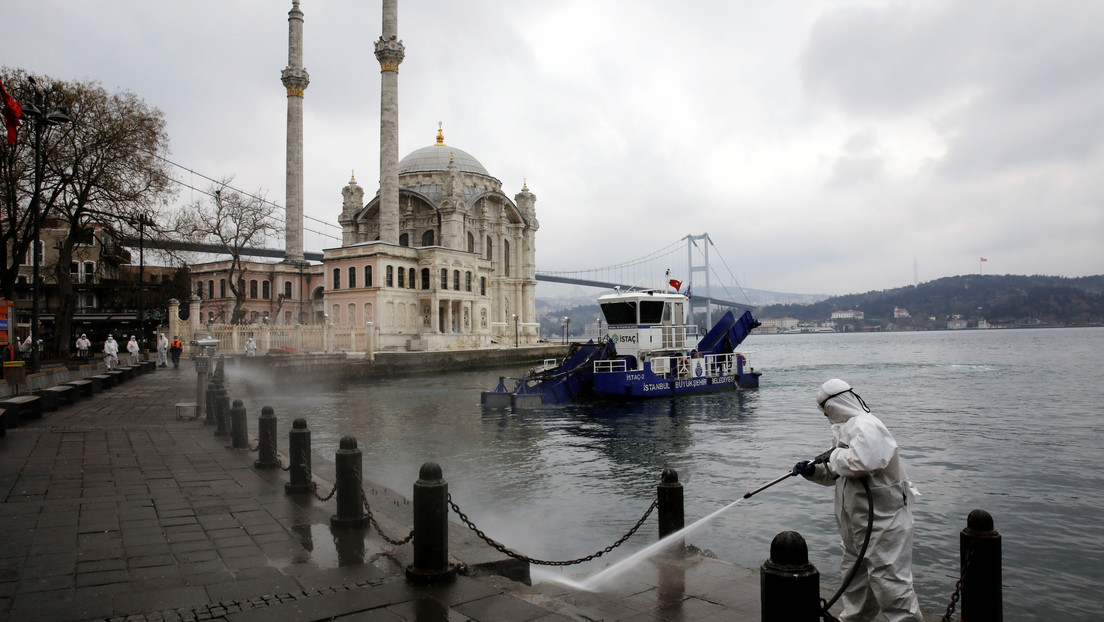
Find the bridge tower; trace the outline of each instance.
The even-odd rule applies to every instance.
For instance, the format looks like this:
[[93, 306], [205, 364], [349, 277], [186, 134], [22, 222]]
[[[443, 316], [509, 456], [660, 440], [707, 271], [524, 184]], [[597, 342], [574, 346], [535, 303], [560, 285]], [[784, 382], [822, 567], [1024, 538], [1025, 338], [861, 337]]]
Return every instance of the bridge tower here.
[[[700, 293], [696, 296], [692, 295], [689, 301], [689, 310], [691, 317], [694, 317], [694, 306], [701, 306], [695, 301], [702, 300], [711, 300], [709, 255], [709, 247], [712, 243], [707, 232], [700, 235], [688, 235], [683, 239], [687, 241], [689, 286], [687, 286], [688, 292], [695, 281], [695, 273], [700, 272], [704, 274], [704, 298]], [[700, 266], [695, 266], [694, 252], [698, 239], [703, 241], [703, 250], [704, 264]], [[705, 306], [706, 312], [706, 320], [705, 325], [707, 329], [713, 326], [712, 313], [712, 305], [707, 302]]]

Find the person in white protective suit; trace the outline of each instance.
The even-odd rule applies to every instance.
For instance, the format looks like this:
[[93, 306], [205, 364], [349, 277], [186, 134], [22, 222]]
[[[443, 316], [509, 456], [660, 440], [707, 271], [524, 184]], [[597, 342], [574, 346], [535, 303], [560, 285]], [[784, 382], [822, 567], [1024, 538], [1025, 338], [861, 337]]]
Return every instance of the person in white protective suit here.
[[79, 338], [75, 341], [79, 359], [87, 359], [89, 355], [89, 351], [91, 344], [90, 340], [87, 338], [86, 334], [81, 334]]
[[130, 365], [136, 365], [139, 363], [139, 353], [140, 349], [135, 335], [131, 335], [126, 348], [130, 355]]
[[245, 344], [245, 355], [251, 357], [256, 355], [257, 347], [255, 341], [250, 336]]
[[168, 339], [164, 333], [160, 333], [159, 336], [157, 346], [157, 361], [158, 367], [167, 367], [168, 361], [168, 353], [169, 343]]
[[109, 334], [105, 342], [103, 351], [105, 355], [104, 359], [108, 369], [112, 369], [119, 364], [118, 351], [119, 353], [118, 344], [114, 339], [113, 336]]
[[873, 500], [874, 520], [869, 544], [860, 568], [842, 596], [843, 610], [839, 618], [841, 622], [873, 621], [879, 612], [890, 622], [907, 621], [924, 622], [913, 587], [911, 568], [914, 527], [911, 505], [917, 492], [908, 479], [905, 468], [898, 454], [898, 446], [888, 430], [845, 381], [832, 379], [821, 386], [816, 398], [817, 405], [830, 422], [834, 436], [833, 448], [826, 462], [818, 464], [803, 460], [794, 466], [793, 473], [825, 486], [835, 486], [835, 512], [843, 550], [841, 568], [845, 576], [855, 564], [863, 544], [868, 523], [868, 500], [860, 478], [867, 478]]

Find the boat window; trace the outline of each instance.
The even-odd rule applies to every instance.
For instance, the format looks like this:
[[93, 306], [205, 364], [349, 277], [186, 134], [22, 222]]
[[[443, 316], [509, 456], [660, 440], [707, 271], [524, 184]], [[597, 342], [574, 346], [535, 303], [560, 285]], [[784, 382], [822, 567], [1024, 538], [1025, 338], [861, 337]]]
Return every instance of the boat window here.
[[663, 312], [662, 323], [666, 325], [671, 325], [671, 304], [667, 302], [664, 306]]
[[684, 325], [684, 314], [683, 303], [678, 302], [674, 304], [674, 315], [673, 319], [675, 325]]
[[621, 301], [619, 302], [610, 302], [601, 304], [601, 309], [608, 325], [614, 325], [637, 324], [636, 301]]
[[663, 301], [657, 300], [642, 300], [640, 303], [640, 324], [660, 324], [663, 316], [664, 305]]

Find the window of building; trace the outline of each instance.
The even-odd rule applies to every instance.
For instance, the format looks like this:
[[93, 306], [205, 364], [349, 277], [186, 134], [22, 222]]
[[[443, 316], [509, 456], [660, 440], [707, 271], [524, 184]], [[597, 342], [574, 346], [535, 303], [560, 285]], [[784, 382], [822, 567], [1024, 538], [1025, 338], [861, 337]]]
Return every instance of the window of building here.
[[385, 283], [386, 287], [394, 287], [393, 276], [393, 266], [387, 265], [385, 269]]
[[474, 236], [470, 231], [467, 235], [467, 250], [470, 254], [475, 252], [475, 245]]
[[95, 279], [96, 265], [94, 261], [85, 261], [83, 264], [83, 282], [89, 284], [94, 283]]
[[472, 292], [472, 273], [469, 271], [465, 271], [465, 291]]
[[196, 285], [196, 292], [195, 292], [198, 297], [203, 298], [204, 292], [203, 283], [201, 282], [197, 282]]
[[428, 268], [423, 268], [421, 271], [421, 290], [428, 290], [431, 288], [430, 283], [430, 272]]
[[429, 230], [424, 232], [422, 238], [422, 246], [434, 246], [434, 234], [433, 230]]
[[258, 281], [252, 278], [249, 282], [249, 298], [254, 299], [258, 298]]
[[398, 281], [398, 288], [405, 288], [405, 271], [403, 268], [399, 267], [397, 271]]
[[284, 314], [284, 324], [291, 324], [292, 316], [292, 315], [291, 311], [285, 311]]
[[332, 279], [331, 290], [340, 290], [340, 268], [334, 268], [332, 272]]
[[485, 258], [489, 261], [493, 260], [493, 247], [492, 240], [489, 235], [486, 239]]
[[39, 259], [39, 267], [43, 266], [45, 263], [45, 253], [44, 255], [45, 243], [42, 239], [32, 243], [26, 254], [22, 265], [28, 266], [32, 266], [34, 262], [34, 256], [32, 253], [34, 248], [37, 247]]
[[267, 280], [262, 281], [262, 299], [271, 299], [271, 282]]
[[246, 292], [246, 284], [244, 278], [239, 278], [237, 282], [237, 293], [243, 297], [245, 296]]
[[399, 236], [399, 242], [400, 246], [407, 247], [409, 246], [409, 234], [404, 233]]
[[447, 269], [443, 268], [440, 271], [440, 282], [439, 287], [443, 290], [448, 290], [448, 273]]
[[415, 288], [415, 275], [416, 273], [414, 268], [409, 268], [408, 273], [409, 280], [408, 281], [408, 286], [411, 290]]
[[207, 323], [209, 324], [213, 324], [215, 319], [215, 316], [213, 311], [209, 311], [207, 317]]
[[220, 279], [220, 298], [223, 298], [227, 297], [227, 283], [226, 279]]
[[356, 325], [356, 307], [355, 303], [349, 303], [347, 309], [347, 324], [352, 325]]
[[357, 271], [355, 267], [348, 267], [348, 288], [352, 289], [356, 288], [356, 279]]
[[213, 300], [214, 296], [214, 280], [208, 280], [208, 298]]
[[480, 277], [480, 295], [485, 297], [486, 293], [486, 278], [484, 277]]
[[329, 321], [330, 324], [338, 324], [340, 316], [340, 308], [338, 304], [333, 304], [331, 314]]
[[503, 252], [504, 275], [509, 277], [510, 273], [511, 265], [510, 245], [508, 241], [504, 241]]
[[460, 279], [460, 274], [458, 270], [453, 270], [453, 289], [459, 291], [461, 286]]
[[364, 286], [369, 288], [373, 286], [373, 282], [372, 265], [365, 265], [363, 270], [364, 274]]

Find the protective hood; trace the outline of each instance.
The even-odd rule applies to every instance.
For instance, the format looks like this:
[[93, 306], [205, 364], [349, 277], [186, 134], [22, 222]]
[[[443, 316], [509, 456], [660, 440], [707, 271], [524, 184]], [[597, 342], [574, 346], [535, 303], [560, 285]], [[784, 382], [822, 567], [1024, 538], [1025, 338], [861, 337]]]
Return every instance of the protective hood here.
[[856, 416], [870, 412], [863, 401], [853, 391], [850, 385], [841, 379], [833, 379], [824, 383], [820, 388], [816, 397], [816, 402], [821, 411], [827, 414], [830, 424], [840, 424]]

